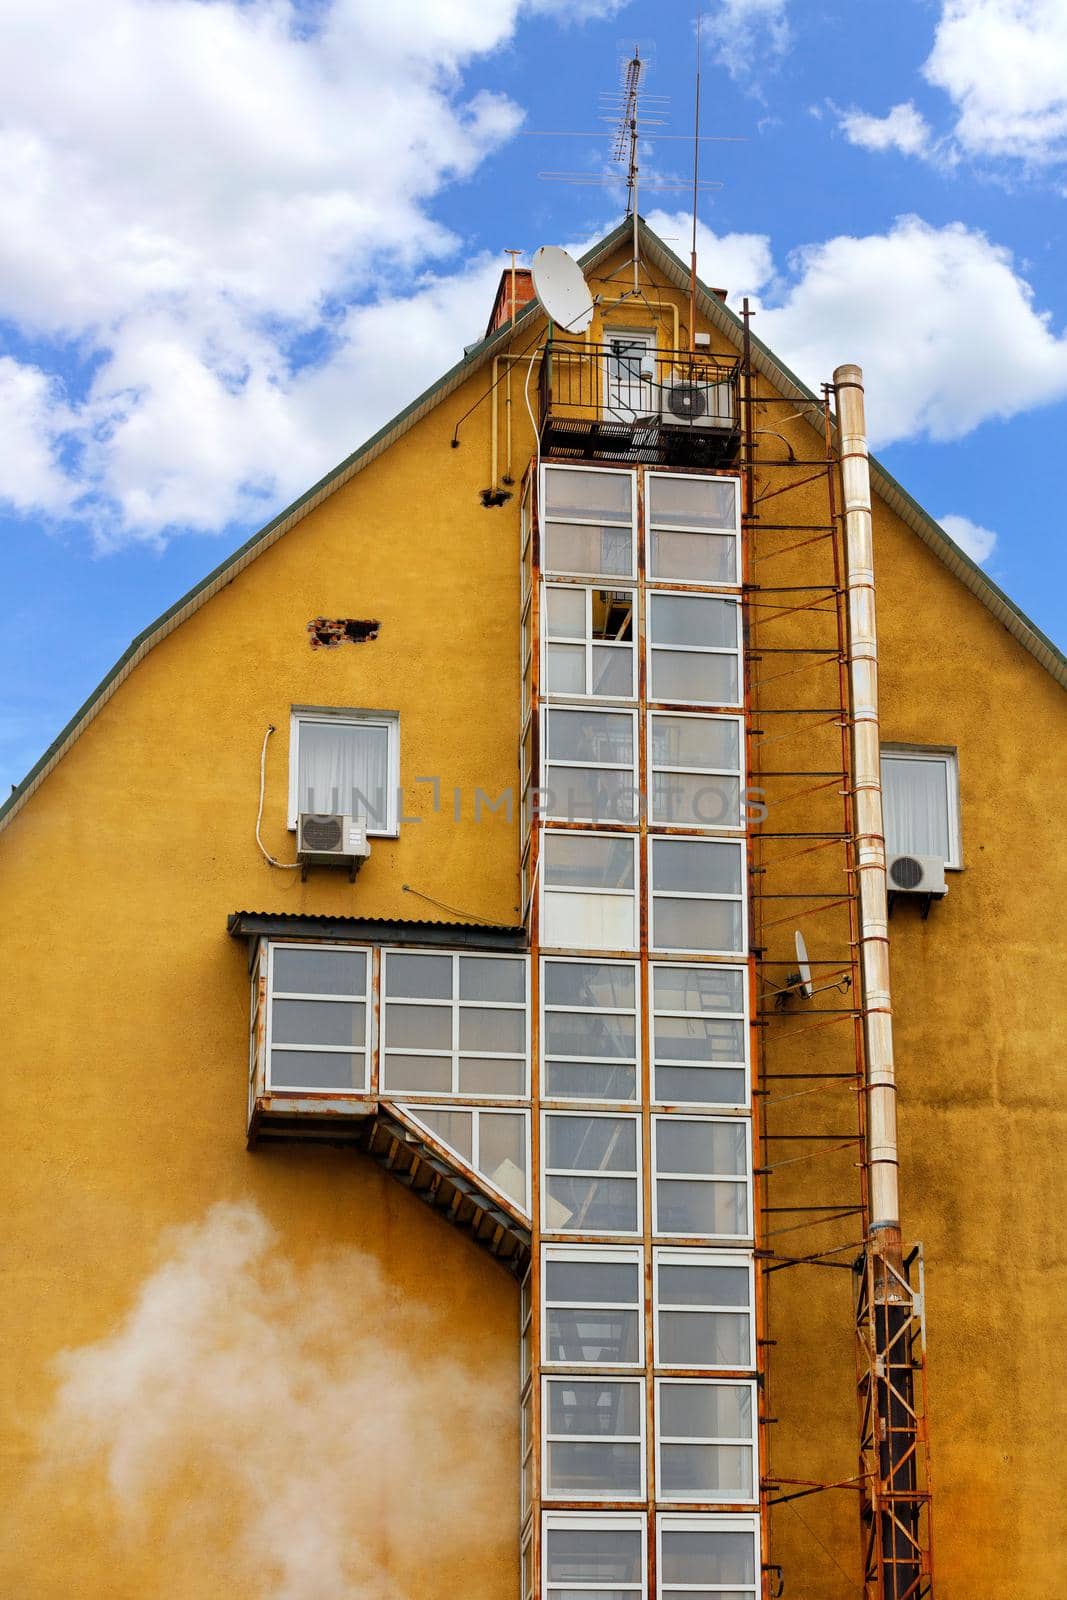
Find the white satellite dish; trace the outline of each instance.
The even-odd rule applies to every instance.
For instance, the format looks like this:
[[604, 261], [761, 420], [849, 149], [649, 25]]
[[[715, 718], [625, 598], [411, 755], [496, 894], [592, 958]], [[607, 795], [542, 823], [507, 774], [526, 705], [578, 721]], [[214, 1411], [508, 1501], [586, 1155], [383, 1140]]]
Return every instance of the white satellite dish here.
[[813, 993], [812, 979], [808, 955], [805, 942], [801, 932], [797, 930], [795, 934], [795, 943], [798, 968], [798, 972], [794, 981], [796, 990], [800, 998], [805, 999], [811, 998]]
[[544, 245], [535, 252], [532, 259], [532, 277], [538, 299], [551, 320], [568, 332], [579, 333], [586, 331], [592, 321], [594, 306], [583, 274], [577, 262], [562, 248]]

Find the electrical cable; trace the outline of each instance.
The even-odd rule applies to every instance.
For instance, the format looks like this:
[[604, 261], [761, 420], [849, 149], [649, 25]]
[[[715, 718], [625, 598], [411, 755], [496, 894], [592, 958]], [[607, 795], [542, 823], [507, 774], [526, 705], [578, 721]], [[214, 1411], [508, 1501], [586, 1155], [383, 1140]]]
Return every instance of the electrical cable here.
[[286, 863], [278, 860], [265, 848], [261, 836], [261, 826], [264, 803], [265, 785], [265, 764], [267, 745], [271, 736], [276, 730], [274, 724], [269, 724], [265, 734], [261, 751], [260, 764], [259, 800], [255, 832], [256, 841], [265, 860], [274, 867], [284, 870], [298, 870], [302, 864], [298, 862]]

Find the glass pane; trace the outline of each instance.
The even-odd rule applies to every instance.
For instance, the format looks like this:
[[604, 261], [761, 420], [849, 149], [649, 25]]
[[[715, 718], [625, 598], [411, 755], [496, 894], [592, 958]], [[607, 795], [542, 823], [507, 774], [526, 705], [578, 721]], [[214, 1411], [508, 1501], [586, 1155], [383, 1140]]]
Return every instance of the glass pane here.
[[686, 1237], [708, 1236], [727, 1237], [745, 1237], [748, 1231], [746, 1187], [740, 1183], [722, 1181], [658, 1179], [657, 1184], [658, 1225], [661, 1232]]
[[651, 729], [653, 765], [663, 767], [739, 770], [740, 732], [738, 723], [731, 718], [697, 717], [661, 713], [653, 715]]
[[402, 1090], [411, 1093], [433, 1093], [450, 1092], [452, 1088], [452, 1069], [450, 1056], [403, 1055], [386, 1053], [383, 1060], [383, 1088], [390, 1091]]
[[272, 1008], [272, 1042], [314, 1045], [336, 1045], [362, 1047], [365, 1041], [365, 1004], [359, 1003], [274, 1000]]
[[640, 1269], [637, 1262], [555, 1260], [549, 1259], [545, 1265], [545, 1299], [549, 1302], [567, 1302], [590, 1306], [597, 1302], [636, 1304], [640, 1294]]
[[916, 759], [894, 754], [883, 756], [881, 766], [885, 812], [885, 829], [887, 846], [891, 853], [911, 852], [939, 856], [947, 860], [950, 856], [947, 761]]
[[516, 1114], [488, 1112], [479, 1112], [479, 1168], [495, 1185], [521, 1205], [525, 1205], [526, 1189], [525, 1175], [527, 1164], [524, 1118]]
[[663, 1262], [658, 1267], [658, 1292], [663, 1304], [701, 1306], [707, 1305], [748, 1307], [752, 1291], [750, 1275], [746, 1267], [691, 1262], [679, 1263]]
[[546, 1580], [553, 1584], [568, 1582], [583, 1585], [609, 1583], [640, 1583], [642, 1576], [642, 1542], [640, 1530], [595, 1525], [588, 1528], [549, 1528], [546, 1533], [544, 1564]]
[[549, 1493], [556, 1496], [597, 1494], [613, 1499], [639, 1496], [641, 1485], [641, 1457], [639, 1444], [584, 1442], [549, 1443], [547, 1454], [548, 1458], [547, 1487]]
[[636, 1120], [631, 1117], [549, 1115], [546, 1119], [546, 1167], [550, 1169], [636, 1172]]
[[549, 1232], [571, 1232], [633, 1233], [637, 1231], [638, 1217], [638, 1194], [636, 1178], [571, 1177], [550, 1174], [545, 1180], [545, 1226]]
[[650, 575], [653, 579], [714, 585], [736, 584], [739, 580], [737, 538], [731, 534], [722, 534], [652, 530]]
[[720, 1366], [734, 1368], [751, 1366], [753, 1359], [749, 1332], [750, 1324], [747, 1313], [662, 1311], [659, 1320], [660, 1360], [663, 1364], [688, 1367]]
[[561, 766], [549, 765], [548, 770], [548, 795], [542, 799], [542, 814], [558, 820], [574, 820], [598, 822], [632, 822], [637, 815], [638, 799], [634, 792], [634, 775], [632, 769], [619, 771], [599, 767]]
[[589, 962], [568, 962], [546, 961], [543, 968], [545, 1003], [550, 1006], [567, 1005], [632, 1009], [635, 1003], [635, 970], [632, 965]]
[[600, 1014], [593, 1012], [550, 1011], [545, 1013], [545, 1049], [548, 1054], [601, 1057], [621, 1057], [627, 1060], [636, 1059], [636, 1021], [633, 1015]]
[[741, 825], [741, 790], [739, 778], [677, 772], [659, 772], [652, 775], [651, 818], [652, 822], [684, 827], [737, 828]]
[[741, 1020], [673, 1016], [656, 1018], [654, 1029], [654, 1051], [657, 1059], [686, 1062], [743, 1062], [744, 1025]]
[[686, 1173], [716, 1175], [744, 1174], [747, 1170], [749, 1123], [740, 1121], [698, 1121], [679, 1118], [661, 1117], [656, 1124], [656, 1149], [657, 1171], [665, 1173]]
[[734, 1584], [743, 1585], [756, 1583], [754, 1534], [737, 1531], [723, 1531], [712, 1527], [699, 1529], [677, 1529], [664, 1527], [661, 1545], [661, 1574], [664, 1584]]
[[317, 948], [295, 949], [275, 946], [273, 953], [273, 988], [275, 993], [282, 992], [360, 996], [366, 993], [366, 953]]
[[634, 886], [634, 846], [632, 840], [593, 837], [588, 835], [546, 834], [543, 841], [545, 883], [550, 886], [631, 890]]
[[640, 1383], [592, 1379], [585, 1380], [551, 1379], [547, 1386], [547, 1433], [552, 1436], [636, 1437], [641, 1431], [642, 1391]]
[[633, 717], [627, 713], [600, 712], [584, 709], [550, 710], [548, 714], [548, 756], [550, 760], [591, 764], [622, 764], [632, 767], [634, 759], [633, 730]]
[[522, 1054], [525, 1048], [525, 1012], [517, 1009], [496, 1009], [484, 1007], [465, 1006], [459, 1012], [459, 1047], [464, 1050]]
[[[615, 1101], [632, 1101], [636, 1099], [636, 1064], [606, 1064], [550, 1061], [546, 1062], [545, 1075], [546, 1095], [551, 1098], [597, 1099]], [[732, 1100], [729, 1104], [740, 1103]]]
[[473, 1117], [471, 1112], [454, 1110], [435, 1110], [419, 1107], [412, 1113], [440, 1140], [452, 1148], [469, 1163], [473, 1161]]
[[525, 1064], [521, 1059], [471, 1058], [461, 1056], [458, 1065], [458, 1093], [470, 1095], [501, 1096], [522, 1095], [525, 1090]]
[[272, 1089], [285, 1088], [327, 1089], [348, 1091], [365, 1088], [365, 1065], [362, 1057], [340, 1053], [291, 1050], [272, 1050], [270, 1060], [270, 1085]]
[[648, 475], [649, 522], [675, 524], [687, 527], [729, 529], [736, 527], [737, 485], [735, 480], [716, 478], [688, 478], [671, 475]]
[[548, 587], [546, 591], [546, 637], [584, 639], [586, 635], [586, 616], [587, 600], [586, 591], [582, 589]]
[[300, 812], [337, 813], [368, 818], [372, 826], [385, 827], [388, 821], [388, 759], [389, 729], [381, 724], [347, 723], [339, 719], [320, 722], [300, 719], [298, 742], [298, 808]]
[[752, 1469], [752, 1448], [748, 1446], [695, 1445], [662, 1445], [661, 1450], [661, 1486], [665, 1497], [680, 1496], [697, 1499], [718, 1498], [726, 1500], [747, 1500], [753, 1498]]
[[569, 646], [549, 644], [546, 653], [546, 689], [548, 693], [569, 694], [585, 694], [585, 650], [583, 646]]
[[717, 894], [740, 895], [742, 880], [742, 851], [737, 845], [713, 840], [658, 839], [653, 842], [652, 855], [653, 888], [656, 893], [679, 892], [693, 894]]
[[744, 1069], [662, 1066], [655, 1068], [655, 1097], [658, 1102], [672, 1105], [685, 1104], [714, 1105], [735, 1107], [745, 1104], [747, 1099]]
[[400, 1048], [449, 1050], [452, 1043], [452, 1012], [450, 1007], [431, 1005], [409, 1005], [394, 1001], [385, 1006], [385, 1038], [390, 1046]]
[[544, 571], [585, 576], [629, 576], [633, 569], [632, 534], [629, 526], [584, 525], [557, 521], [546, 521], [544, 527]]
[[650, 636], [654, 644], [710, 648], [716, 647], [733, 649], [737, 647], [738, 605], [731, 600], [693, 595], [653, 594], [650, 598]]
[[637, 1311], [556, 1308], [549, 1311], [547, 1317], [547, 1359], [554, 1362], [609, 1365], [640, 1361], [639, 1320]]
[[622, 648], [608, 645], [592, 645], [592, 676], [591, 693], [598, 695], [625, 698], [633, 696], [633, 650], [629, 647]]
[[427, 999], [452, 999], [452, 957], [447, 955], [422, 955], [389, 953], [385, 960], [385, 989], [388, 996]]
[[679, 652], [658, 648], [652, 651], [650, 698], [656, 701], [673, 701], [728, 706], [740, 704], [737, 655]]
[[703, 1012], [741, 1012], [743, 1008], [744, 974], [738, 970], [709, 966], [669, 966], [656, 964], [653, 968], [654, 1008], [660, 1011], [679, 1010]]
[[523, 1003], [525, 998], [525, 964], [521, 957], [513, 960], [489, 957], [461, 956], [459, 962], [459, 996], [461, 1000], [493, 1001]]
[[573, 515], [588, 518], [606, 517], [615, 520], [629, 520], [631, 514], [632, 480], [629, 474], [575, 469], [563, 470], [547, 468], [544, 475], [545, 511], [551, 515]]
[[653, 900], [653, 942], [657, 948], [682, 951], [721, 951], [731, 954], [742, 954], [742, 916], [740, 902], [693, 899], [672, 899], [656, 896]]

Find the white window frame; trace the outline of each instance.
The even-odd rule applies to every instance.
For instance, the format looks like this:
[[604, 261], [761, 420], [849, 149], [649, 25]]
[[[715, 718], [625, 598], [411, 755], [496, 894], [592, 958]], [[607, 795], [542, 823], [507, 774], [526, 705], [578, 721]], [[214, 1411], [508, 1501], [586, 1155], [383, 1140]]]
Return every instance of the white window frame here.
[[[604, 420], [614, 420], [629, 423], [637, 416], [657, 412], [660, 408], [657, 379], [660, 375], [659, 344], [658, 329], [653, 325], [635, 327], [608, 324], [603, 327], [602, 388], [602, 416]], [[651, 378], [639, 373], [635, 378], [631, 373], [627, 391], [629, 396], [637, 395], [642, 403], [640, 408], [627, 404], [611, 405], [611, 362], [623, 359], [610, 347], [616, 341], [642, 344], [652, 361], [653, 371]]]
[[[539, 1040], [542, 1099], [565, 1108], [577, 1101], [631, 1107], [639, 1102], [641, 1090], [640, 1076], [642, 1047], [640, 970], [638, 961], [602, 958], [593, 951], [587, 957], [541, 955]], [[635, 1025], [634, 1095], [623, 1101], [585, 1094], [581, 1096], [562, 1096], [550, 1090], [547, 1081], [548, 1050], [547, 1045], [547, 1014], [557, 1012], [577, 1012], [592, 1016], [633, 1016]], [[544, 969], [549, 963], [560, 964], [626, 967], [632, 972], [634, 980], [634, 1006], [632, 1010], [620, 1007], [585, 1007], [573, 1004], [557, 1005], [548, 1003]], [[612, 1061], [611, 1057], [565, 1056], [554, 1053], [559, 1059], [589, 1065], [601, 1065]]]
[[[730, 958], [735, 962], [747, 954], [749, 933], [748, 924], [747, 861], [745, 840], [707, 835], [650, 834], [648, 881], [650, 951], [672, 955], [720, 956]], [[689, 950], [656, 942], [656, 924], [655, 903], [656, 899], [693, 900], [702, 902], [725, 901], [740, 905], [740, 949], [711, 949]], [[657, 847], [661, 843], [673, 843], [677, 841], [692, 845], [704, 845], [733, 849], [738, 853], [740, 890], [738, 894], [711, 893], [658, 889], [655, 883], [654, 869]]]
[[[727, 474], [648, 471], [646, 475], [646, 567], [649, 585], [666, 584], [705, 591], [722, 589], [738, 590], [742, 583], [741, 556], [741, 520], [740, 479]], [[708, 533], [732, 537], [734, 541], [734, 578], [727, 580], [709, 581], [660, 577], [654, 574], [652, 558], [653, 549], [652, 534], [653, 529], [697, 534]], [[647, 481], [655, 478], [673, 479], [682, 478], [692, 481], [706, 482], [710, 479], [718, 483], [729, 482], [734, 489], [734, 525], [732, 529], [707, 529], [682, 522], [654, 522], [652, 515], [652, 496], [647, 487]]]
[[[755, 1370], [756, 1363], [755, 1280], [754, 1255], [748, 1250], [706, 1250], [695, 1248], [656, 1247], [653, 1251], [652, 1288], [654, 1365], [665, 1372], [696, 1370], [681, 1363], [664, 1361], [661, 1350], [660, 1311], [696, 1315], [719, 1312], [747, 1316], [751, 1361], [741, 1368], [727, 1366], [721, 1363], [701, 1363], [701, 1370], [738, 1372]], [[748, 1277], [748, 1296], [745, 1306], [689, 1303], [682, 1305], [662, 1301], [659, 1284], [659, 1269], [661, 1265], [744, 1268]]]
[[[646, 1443], [646, 1401], [644, 1377], [583, 1370], [545, 1373], [541, 1377], [542, 1457], [542, 1498], [594, 1504], [606, 1502], [632, 1501], [637, 1504], [645, 1499], [647, 1482]], [[617, 1384], [637, 1387], [640, 1395], [638, 1435], [593, 1435], [551, 1434], [550, 1427], [549, 1388], [552, 1384]], [[609, 1489], [600, 1492], [583, 1492], [571, 1489], [556, 1492], [551, 1485], [549, 1465], [551, 1444], [574, 1442], [638, 1444], [640, 1475], [640, 1488], [629, 1495]]]
[[[629, 774], [630, 782], [623, 787], [628, 791], [631, 815], [613, 816], [569, 816], [565, 806], [541, 811], [542, 820], [560, 822], [589, 822], [597, 826], [609, 825], [637, 826], [639, 803], [637, 789], [639, 758], [638, 715], [636, 710], [611, 704], [585, 705], [561, 705], [547, 704], [542, 707], [541, 745], [542, 753], [542, 794], [547, 801], [556, 800], [557, 806], [562, 797], [554, 791], [553, 774], [558, 772], [565, 781], [567, 771], [595, 769], [607, 773]], [[597, 761], [581, 762], [551, 758], [549, 748], [549, 725], [552, 718], [560, 715], [599, 717], [623, 717], [629, 720], [632, 761], [628, 763]]]
[[[958, 751], [952, 747], [915, 746], [899, 744], [883, 744], [880, 749], [880, 763], [896, 759], [941, 764], [945, 773], [948, 828], [948, 852], [944, 863], [946, 870], [963, 870], [958, 759]], [[905, 853], [900, 847], [892, 849], [887, 838], [887, 855]]]
[[[656, 1544], [657, 1600], [661, 1600], [664, 1589], [663, 1578], [663, 1532], [672, 1530], [685, 1531], [713, 1531], [748, 1534], [752, 1537], [754, 1582], [750, 1585], [730, 1584], [729, 1591], [757, 1600], [761, 1592], [761, 1550], [759, 1517], [754, 1515], [725, 1516], [720, 1514], [689, 1514], [668, 1512], [657, 1514]], [[706, 1594], [710, 1586], [704, 1583], [689, 1585], [670, 1583], [669, 1588], [672, 1594], [689, 1590], [699, 1594]]]
[[[365, 1095], [370, 1092], [374, 1025], [372, 997], [374, 982], [372, 948], [366, 946], [336, 942], [269, 940], [266, 995], [264, 1093], [336, 1098], [346, 1095]], [[353, 1046], [275, 1044], [273, 1038], [273, 1006], [275, 998], [325, 1003], [363, 1003], [365, 1010], [365, 1040], [362, 1048]], [[276, 995], [274, 983], [274, 952], [279, 949], [338, 951], [348, 954], [362, 954], [365, 958], [366, 989], [362, 995], [326, 995], [309, 992], [283, 991]], [[363, 1086], [350, 1088], [294, 1086], [274, 1083], [272, 1077], [272, 1054], [275, 1048], [284, 1053], [338, 1054], [363, 1058]]]
[[[643, 1370], [645, 1353], [643, 1250], [642, 1246], [586, 1246], [574, 1244], [547, 1244], [542, 1246], [541, 1344], [543, 1365], [546, 1369], [603, 1372]], [[637, 1358], [631, 1362], [615, 1362], [604, 1364], [591, 1362], [555, 1361], [549, 1359], [549, 1307], [584, 1310], [604, 1309], [637, 1312], [639, 1333]], [[547, 1286], [547, 1264], [560, 1261], [579, 1262], [589, 1264], [624, 1264], [637, 1266], [637, 1292], [633, 1302], [610, 1302], [593, 1300], [587, 1297], [578, 1301], [549, 1300]]]
[[[651, 1117], [652, 1127], [652, 1190], [653, 1234], [660, 1238], [707, 1239], [724, 1243], [750, 1243], [754, 1236], [752, 1123], [749, 1117], [666, 1112], [654, 1112]], [[660, 1227], [659, 1184], [661, 1179], [710, 1184], [727, 1183], [744, 1185], [746, 1233], [738, 1234], [704, 1234], [682, 1233]], [[661, 1123], [679, 1124], [695, 1122], [743, 1126], [748, 1130], [745, 1142], [745, 1171], [741, 1173], [698, 1173], [661, 1170], [658, 1157], [658, 1131]]]
[[[736, 1505], [759, 1504], [759, 1401], [758, 1384], [755, 1378], [656, 1377], [655, 1381], [656, 1451], [657, 1492], [660, 1499], [672, 1503], [727, 1504]], [[662, 1411], [661, 1397], [664, 1387], [679, 1385], [709, 1387], [744, 1387], [750, 1391], [752, 1399], [752, 1435], [747, 1438], [728, 1436], [715, 1437], [663, 1435], [660, 1422]], [[750, 1447], [752, 1452], [752, 1493], [746, 1496], [732, 1497], [726, 1494], [666, 1494], [663, 1484], [661, 1455], [663, 1444], [685, 1446], [719, 1445]]]
[[[638, 516], [637, 475], [632, 469], [599, 467], [551, 462], [541, 464], [538, 487], [538, 519], [541, 536], [541, 571], [543, 576], [554, 579], [558, 577], [582, 579], [596, 587], [611, 587], [613, 579], [622, 588], [637, 582]], [[627, 573], [587, 573], [550, 568], [547, 559], [547, 538], [544, 527], [549, 520], [565, 520], [575, 525], [599, 527], [626, 527], [626, 522], [576, 516], [563, 518], [548, 517], [545, 475], [549, 472], [577, 472], [629, 477], [631, 486], [631, 510], [630, 515], [631, 563]]]
[[528, 1269], [520, 1285], [520, 1393], [524, 1393], [532, 1378], [532, 1334], [534, 1310], [532, 1292], [532, 1272]]
[[[648, 702], [653, 706], [669, 709], [676, 705], [686, 708], [703, 706], [730, 711], [743, 704], [744, 684], [741, 614], [741, 600], [739, 595], [702, 589], [695, 593], [691, 588], [682, 589], [650, 586], [646, 596], [646, 677]], [[654, 657], [657, 650], [678, 654], [734, 656], [737, 668], [737, 699], [732, 702], [714, 700], [706, 701], [695, 697], [682, 700], [662, 700], [654, 696]], [[653, 617], [656, 599], [671, 598], [704, 599], [735, 607], [735, 642], [734, 646], [686, 645], [655, 642], [653, 638]]]
[[[650, 827], [678, 827], [704, 834], [736, 835], [745, 831], [745, 800], [746, 778], [744, 716], [728, 713], [723, 714], [660, 709], [647, 712], [648, 763], [649, 771], [647, 803]], [[657, 765], [654, 757], [654, 722], [661, 717], [682, 718], [700, 721], [733, 722], [737, 728], [738, 742], [738, 764], [736, 768], [706, 768]], [[669, 778], [672, 773], [688, 776], [719, 777], [736, 777], [739, 788], [738, 819], [736, 823], [673, 820], [656, 817], [654, 811], [655, 779], [661, 775]]]
[[[546, 825], [541, 834], [541, 851], [537, 875], [539, 882], [542, 937], [546, 926], [545, 899], [548, 895], [606, 896], [616, 900], [625, 897], [630, 900], [630, 915], [629, 938], [626, 944], [611, 948], [626, 951], [636, 950], [638, 945], [638, 913], [639, 879], [638, 840], [636, 833], [619, 831], [570, 830]], [[627, 841], [632, 853], [632, 884], [630, 888], [606, 888], [548, 884], [545, 868], [547, 841], [555, 837], [609, 840], [616, 844]], [[597, 951], [601, 946], [550, 945], [548, 949]]]
[[295, 832], [299, 810], [299, 739], [301, 726], [306, 723], [336, 725], [385, 727], [388, 735], [387, 765], [388, 769], [386, 786], [388, 813], [386, 826], [370, 826], [368, 821], [367, 834], [371, 837], [397, 837], [399, 832], [399, 713], [395, 711], [305, 706], [293, 706], [290, 713], [288, 829]]
[[[529, 1110], [510, 1102], [493, 1105], [450, 1102], [431, 1103], [425, 1099], [417, 1103], [404, 1099], [396, 1099], [395, 1104], [418, 1122], [428, 1136], [448, 1151], [466, 1168], [474, 1172], [487, 1187], [510, 1207], [519, 1209], [527, 1216], [531, 1216], [531, 1118]], [[480, 1123], [483, 1115], [507, 1115], [521, 1118], [525, 1150], [524, 1198], [521, 1202], [493, 1183], [480, 1161]], [[470, 1159], [448, 1141], [425, 1121], [425, 1113], [436, 1112], [452, 1115], [469, 1115], [472, 1119], [472, 1155]]]
[[[474, 949], [456, 950], [389, 946], [382, 949], [379, 988], [379, 1086], [384, 1097], [429, 1103], [454, 1097], [461, 1102], [490, 1099], [508, 1104], [517, 1104], [529, 1099], [531, 1042], [530, 1015], [530, 956], [521, 952], [491, 952]], [[407, 1006], [450, 1007], [452, 1015], [450, 1052], [431, 1047], [394, 1046], [389, 1043], [387, 1010], [390, 1002]], [[388, 995], [388, 961], [395, 956], [425, 956], [450, 957], [452, 961], [451, 1000]], [[465, 1049], [460, 1046], [460, 1021], [462, 1012], [469, 1009], [486, 1009], [520, 1012], [524, 1015], [524, 1050], [521, 1056], [514, 1052]], [[459, 996], [460, 960], [471, 957], [481, 960], [521, 962], [524, 976], [524, 998], [520, 1001], [461, 1000]], [[460, 1057], [476, 1059], [523, 1061], [522, 1089], [514, 1094], [461, 1091], [459, 1085]], [[416, 1091], [388, 1084], [386, 1053], [396, 1056], [431, 1056], [450, 1063], [451, 1086], [448, 1090]]]
[[[542, 697], [545, 701], [569, 703], [581, 699], [591, 699], [597, 702], [636, 699], [637, 677], [636, 639], [638, 628], [638, 591], [626, 580], [620, 579], [615, 582], [566, 582], [553, 579], [544, 582], [542, 587], [541, 670]], [[632, 598], [632, 620], [631, 639], [624, 641], [594, 639], [592, 632], [592, 597], [595, 590], [627, 591]], [[569, 693], [547, 688], [548, 652], [550, 645], [582, 648], [584, 652], [584, 690]], [[593, 688], [593, 653], [595, 648], [604, 648], [620, 654], [627, 651], [630, 661], [630, 689], [627, 695], [606, 694]], [[550, 632], [548, 596], [550, 591], [582, 592], [585, 599], [584, 637], [554, 635]]]
[[[735, 1106], [749, 1108], [751, 1101], [751, 1043], [749, 1014], [748, 968], [740, 963], [700, 963], [657, 960], [650, 964], [649, 997], [650, 1019], [649, 1046], [653, 1104], [692, 1107], [697, 1110], [714, 1106]], [[742, 1045], [741, 1060], [706, 1063], [665, 1059], [656, 1051], [655, 1028], [657, 1017], [693, 1018], [697, 1020], [714, 1019], [742, 1022]], [[740, 1011], [704, 1012], [657, 1007], [655, 996], [655, 973], [662, 970], [699, 971], [708, 967], [738, 973], [741, 978], [742, 1006]], [[695, 1071], [729, 1070], [735, 1068], [743, 1069], [745, 1098], [742, 1102], [682, 1101], [660, 1097], [657, 1080], [658, 1069], [662, 1066], [685, 1067]]]
[[521, 1516], [524, 1521], [533, 1506], [533, 1487], [536, 1441], [533, 1425], [533, 1387], [531, 1383], [522, 1397], [520, 1405], [520, 1505]]
[[[554, 1226], [548, 1219], [547, 1210], [549, 1195], [548, 1178], [556, 1176], [596, 1179], [622, 1179], [634, 1181], [636, 1196], [636, 1222], [633, 1230], [598, 1230], [595, 1237], [629, 1239], [640, 1236], [643, 1226], [642, 1139], [642, 1119], [638, 1111], [612, 1111], [601, 1109], [546, 1109], [541, 1111], [541, 1159], [540, 1184], [542, 1208], [542, 1232], [547, 1236], [565, 1241], [576, 1232], [591, 1235], [594, 1230], [580, 1227], [571, 1229]], [[549, 1117], [557, 1118], [608, 1119], [629, 1121], [635, 1128], [635, 1169], [599, 1169], [550, 1167], [547, 1163], [547, 1121]]]
[[629, 1532], [639, 1532], [641, 1541], [640, 1581], [635, 1584], [601, 1581], [583, 1584], [572, 1582], [549, 1584], [546, 1555], [542, 1555], [542, 1600], [551, 1600], [560, 1591], [572, 1594], [587, 1590], [594, 1600], [606, 1591], [626, 1591], [631, 1600], [647, 1600], [647, 1519], [643, 1513], [617, 1512], [587, 1513], [577, 1512], [543, 1511], [542, 1516], [542, 1550], [547, 1553], [549, 1534], [555, 1529], [593, 1530], [602, 1527], [610, 1527]]

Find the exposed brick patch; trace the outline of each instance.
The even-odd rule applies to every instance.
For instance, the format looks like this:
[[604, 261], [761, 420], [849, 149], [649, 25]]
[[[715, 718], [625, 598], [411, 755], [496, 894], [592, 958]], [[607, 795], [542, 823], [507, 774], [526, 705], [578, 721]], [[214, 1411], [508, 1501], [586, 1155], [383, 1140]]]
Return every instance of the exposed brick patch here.
[[346, 642], [357, 644], [372, 641], [377, 638], [381, 625], [378, 620], [353, 619], [349, 618], [331, 619], [316, 617], [307, 624], [307, 632], [311, 635], [310, 642], [311, 648], [334, 648]]

